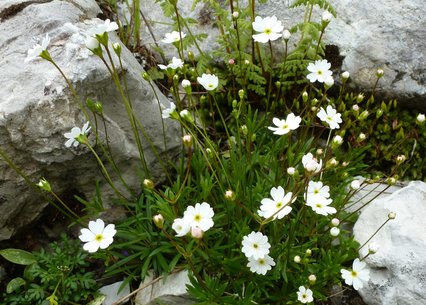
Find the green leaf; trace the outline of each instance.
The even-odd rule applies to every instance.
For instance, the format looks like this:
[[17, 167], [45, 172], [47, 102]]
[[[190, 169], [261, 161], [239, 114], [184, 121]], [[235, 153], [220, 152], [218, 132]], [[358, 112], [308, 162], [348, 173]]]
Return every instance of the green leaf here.
[[101, 305], [106, 298], [106, 296], [104, 295], [102, 295], [98, 297], [93, 300], [86, 305]]
[[7, 260], [13, 263], [21, 265], [30, 265], [36, 262], [36, 260], [35, 256], [31, 253], [23, 250], [17, 249], [13, 249], [9, 248], [11, 249], [6, 249], [0, 250], [0, 255], [1, 255]]
[[7, 285], [6, 292], [10, 294], [11, 293], [17, 290], [20, 286], [24, 286], [26, 283], [26, 282], [23, 278], [19, 277], [12, 279]]

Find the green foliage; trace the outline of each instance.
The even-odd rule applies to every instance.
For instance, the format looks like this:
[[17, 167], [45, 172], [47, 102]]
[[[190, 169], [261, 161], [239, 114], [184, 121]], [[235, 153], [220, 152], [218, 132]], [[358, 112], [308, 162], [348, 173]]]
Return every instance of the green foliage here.
[[[69, 240], [64, 234], [59, 242], [50, 243], [48, 248], [42, 249], [38, 252], [30, 253], [20, 250], [14, 250], [18, 258], [24, 256], [32, 260], [25, 259], [26, 266], [23, 276], [12, 279], [7, 286], [7, 291], [2, 294], [3, 301], [0, 304], [9, 305], [23, 305], [46, 304], [48, 297], [57, 299], [60, 304], [75, 304], [88, 303], [97, 293], [98, 285], [94, 278], [94, 274], [88, 270], [93, 269], [93, 265], [91, 265], [87, 253], [83, 250], [79, 241]], [[22, 263], [25, 261], [19, 260], [10, 260], [15, 263]]]

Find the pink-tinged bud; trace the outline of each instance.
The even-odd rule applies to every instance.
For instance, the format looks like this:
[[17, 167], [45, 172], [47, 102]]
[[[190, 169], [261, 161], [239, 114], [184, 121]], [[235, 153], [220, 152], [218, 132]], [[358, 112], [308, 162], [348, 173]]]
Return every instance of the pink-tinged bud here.
[[191, 236], [196, 239], [200, 239], [202, 238], [204, 234], [203, 230], [201, 230], [201, 229], [197, 227], [193, 227], [192, 229], [191, 227]]
[[340, 224], [340, 220], [336, 218], [334, 218], [331, 220], [331, 224], [336, 227]]
[[228, 62], [230, 65], [234, 65], [235, 64], [235, 60], [231, 58], [231, 60], [230, 58]]

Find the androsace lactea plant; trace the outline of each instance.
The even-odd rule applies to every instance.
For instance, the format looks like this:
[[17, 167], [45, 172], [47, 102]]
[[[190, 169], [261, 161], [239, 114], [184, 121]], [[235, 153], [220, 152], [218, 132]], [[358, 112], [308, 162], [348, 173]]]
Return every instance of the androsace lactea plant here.
[[[198, 48], [197, 37], [190, 30], [187, 20], [179, 13], [176, 1], [159, 1], [176, 25], [160, 42], [176, 47], [176, 55], [141, 76], [152, 86], [157, 80], [175, 99], [168, 105], [159, 104], [158, 111], [164, 121], [174, 120], [180, 124], [182, 135], [182, 150], [179, 160], [166, 160], [158, 155], [158, 161], [163, 165], [168, 181], [153, 181], [145, 162], [142, 146], [143, 123], [137, 120], [122, 81], [112, 54], [121, 60], [121, 43], [111, 44], [108, 35], [119, 27], [109, 20], [86, 33], [86, 47], [107, 65], [115, 84], [122, 93], [123, 103], [141, 157], [142, 187], [141, 192], [130, 189], [113, 161], [114, 157], [95, 129], [94, 117], [102, 117], [102, 105], [89, 102], [80, 104], [88, 122], [65, 133], [65, 146], [70, 149], [81, 144], [92, 153], [104, 176], [127, 211], [126, 219], [106, 226], [101, 218], [89, 223], [88, 229], [82, 229], [80, 237], [85, 250], [105, 259], [108, 275], [124, 275], [128, 281], [144, 278], [149, 272], [158, 275], [188, 269], [192, 285], [187, 289], [197, 301], [212, 304], [269, 304], [310, 303], [328, 298], [331, 285], [344, 282], [358, 290], [369, 281], [364, 258], [358, 258], [359, 245], [342, 224], [352, 223], [357, 216], [345, 209], [352, 196], [364, 186], [352, 176], [368, 174], [363, 163], [364, 148], [345, 137], [354, 122], [364, 121], [368, 115], [357, 95], [347, 93], [344, 86], [331, 95], [335, 85], [331, 64], [323, 58], [324, 46], [321, 40], [334, 10], [325, 0], [322, 7], [327, 8], [319, 22], [304, 20], [312, 27], [296, 27], [289, 32], [275, 16], [255, 16], [255, 1], [249, 1], [249, 7], [239, 7], [231, 0], [229, 10], [210, 2], [217, 14], [217, 26], [223, 33], [220, 41], [223, 47], [208, 55]], [[29, 61], [39, 56], [53, 63], [61, 72], [73, 92], [73, 88], [47, 51], [49, 39], [47, 35], [45, 41], [28, 52]], [[280, 64], [274, 52], [274, 44], [285, 44], [285, 51]], [[54, 194], [46, 179], [38, 185], [44, 191]], [[121, 187], [117, 187], [111, 177], [110, 170], [120, 177]], [[217, 55], [223, 62], [215, 67], [212, 54]], [[199, 52], [198, 58], [188, 49], [194, 46]], [[298, 29], [302, 31], [300, 42], [295, 34]], [[311, 11], [313, 5], [307, 2], [306, 12]], [[354, 260], [352, 271], [346, 267]], [[289, 42], [297, 47], [289, 51]], [[399, 158], [398, 166], [405, 161]], [[350, 78], [346, 72], [345, 82]], [[378, 180], [368, 179], [364, 183]]]

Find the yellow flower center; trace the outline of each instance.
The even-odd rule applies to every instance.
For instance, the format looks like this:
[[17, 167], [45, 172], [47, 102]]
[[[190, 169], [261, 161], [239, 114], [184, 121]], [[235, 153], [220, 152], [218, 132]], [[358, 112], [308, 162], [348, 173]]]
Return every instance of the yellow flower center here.
[[289, 128], [290, 127], [286, 124], [285, 124], [280, 128], [284, 129], [284, 130]]
[[263, 259], [261, 259], [257, 262], [261, 265], [265, 264], [265, 260]]
[[277, 210], [278, 209], [282, 207], [283, 205], [283, 203], [282, 202], [278, 202], [276, 205]]
[[202, 218], [200, 214], [196, 214], [194, 217], [194, 220], [198, 222], [201, 221]]
[[99, 242], [103, 240], [103, 235], [102, 234], [98, 234], [95, 236], [95, 240]]
[[352, 271], [351, 273], [352, 277], [355, 277], [353, 278], [357, 277], [357, 272], [356, 271]]
[[322, 204], [318, 203], [317, 202], [316, 207], [321, 208], [322, 208]]
[[264, 33], [268, 35], [272, 33], [272, 29], [267, 28], [267, 29], [264, 30]]
[[258, 244], [254, 243], [256, 244], [253, 244], [253, 248], [257, 249], [259, 247]]

